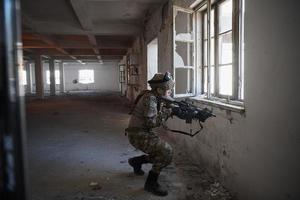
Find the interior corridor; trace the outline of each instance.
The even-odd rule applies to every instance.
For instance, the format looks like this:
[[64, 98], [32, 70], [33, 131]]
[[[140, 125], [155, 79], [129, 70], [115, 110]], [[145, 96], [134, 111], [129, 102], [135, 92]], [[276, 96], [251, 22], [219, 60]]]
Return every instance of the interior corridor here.
[[[300, 1], [260, 0], [0, 0], [0, 200], [232, 200], [300, 200], [300, 125], [299, 121], [300, 105], [299, 51], [300, 43]], [[132, 137], [131, 143], [147, 143], [151, 156], [131, 160], [132, 165], [136, 164], [136, 173], [140, 163], [151, 161], [157, 164], [155, 169], [148, 173], [151, 168], [150, 164], [145, 166], [146, 172], [143, 176], [136, 176], [128, 163], [128, 159], [141, 153], [130, 145], [123, 131], [130, 126], [132, 132], [149, 130], [156, 116], [161, 126], [154, 130], [174, 148], [173, 162], [159, 174], [159, 164], [164, 165], [170, 160], [171, 149], [156, 143], [159, 139], [153, 137], [142, 141]], [[145, 94], [144, 90], [151, 90], [151, 97], [143, 96], [129, 125], [129, 112], [139, 94]], [[160, 197], [152, 195], [167, 195], [166, 191], [160, 190], [158, 183], [167, 187], [168, 196]], [[153, 105], [146, 117], [140, 113], [145, 114], [148, 104]], [[163, 98], [168, 94], [173, 98], [172, 103]], [[170, 115], [163, 121], [164, 115]]]
[[[97, 94], [82, 94], [70, 96], [61, 96], [44, 100], [29, 100], [27, 107], [29, 173], [32, 200], [68, 200], [72, 199], [87, 200], [144, 200], [149, 199], [182, 200], [205, 199], [232, 199], [228, 192], [202, 169], [189, 163], [182, 154], [180, 150], [176, 149], [174, 162], [164, 170], [160, 178], [160, 182], [168, 187], [170, 194], [166, 197], [158, 197], [142, 190], [147, 175], [141, 176], [136, 176], [127, 162], [128, 158], [141, 154], [128, 143], [127, 138], [124, 134], [124, 130], [127, 126], [129, 117], [129, 102], [117, 93], [101, 93]], [[146, 165], [144, 169], [149, 170], [152, 165]]]

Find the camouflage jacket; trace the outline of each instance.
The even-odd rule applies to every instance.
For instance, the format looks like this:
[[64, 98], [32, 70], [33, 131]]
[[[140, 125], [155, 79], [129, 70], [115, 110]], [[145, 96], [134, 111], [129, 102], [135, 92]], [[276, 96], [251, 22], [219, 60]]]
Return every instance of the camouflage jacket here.
[[129, 127], [136, 127], [145, 129], [149, 129], [160, 126], [162, 124], [163, 118], [162, 120], [162, 116], [158, 111], [159, 107], [157, 98], [153, 92], [151, 91], [143, 91], [144, 93], [138, 100], [136, 103], [135, 107], [133, 109], [131, 115], [132, 113], [131, 119], [130, 117]]

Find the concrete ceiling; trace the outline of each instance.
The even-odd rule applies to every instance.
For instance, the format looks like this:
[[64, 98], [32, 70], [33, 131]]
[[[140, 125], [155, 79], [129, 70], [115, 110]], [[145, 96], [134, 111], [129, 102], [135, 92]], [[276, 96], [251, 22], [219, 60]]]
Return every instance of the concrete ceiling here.
[[85, 60], [103, 61], [111, 59], [119, 60], [125, 55], [128, 48], [130, 48], [135, 37], [142, 31], [144, 19], [146, 14], [154, 10], [167, 0], [37, 0], [22, 0], [22, 23], [24, 55], [27, 57], [31, 57], [35, 54], [45, 55], [59, 59], [59, 57], [68, 58], [73, 61], [84, 62]]

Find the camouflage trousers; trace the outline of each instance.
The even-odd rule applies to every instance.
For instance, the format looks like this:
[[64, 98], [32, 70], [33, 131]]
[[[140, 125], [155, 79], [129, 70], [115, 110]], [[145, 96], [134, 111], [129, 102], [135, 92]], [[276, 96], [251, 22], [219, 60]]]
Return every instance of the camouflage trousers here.
[[162, 169], [171, 163], [173, 155], [173, 151], [171, 146], [166, 142], [161, 139], [157, 134], [151, 131], [147, 131], [142, 129], [136, 128], [130, 128], [125, 132], [127, 132], [129, 140], [129, 141], [135, 148], [140, 150], [147, 154], [149, 158], [149, 162], [153, 164], [152, 167], [152, 171], [157, 172], [155, 173], [160, 173]]

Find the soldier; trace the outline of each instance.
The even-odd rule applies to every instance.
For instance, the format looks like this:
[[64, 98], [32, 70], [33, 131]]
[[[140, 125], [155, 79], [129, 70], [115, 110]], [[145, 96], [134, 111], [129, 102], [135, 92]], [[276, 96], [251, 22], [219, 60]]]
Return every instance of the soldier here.
[[171, 163], [173, 152], [171, 146], [157, 135], [152, 129], [161, 125], [168, 116], [169, 114], [160, 110], [160, 103], [158, 103], [158, 97], [165, 96], [170, 96], [174, 83], [170, 73], [166, 72], [165, 74], [157, 73], [149, 82], [152, 91], [148, 90], [144, 91], [137, 97], [128, 128], [126, 130], [130, 143], [136, 148], [144, 152], [146, 154], [136, 157], [130, 158], [128, 161], [133, 168], [135, 175], [143, 175], [142, 164], [147, 163], [152, 163], [152, 168], [149, 172], [147, 179], [144, 186], [145, 190], [159, 196], [165, 196], [169, 193], [157, 182], [160, 173], [162, 169]]

